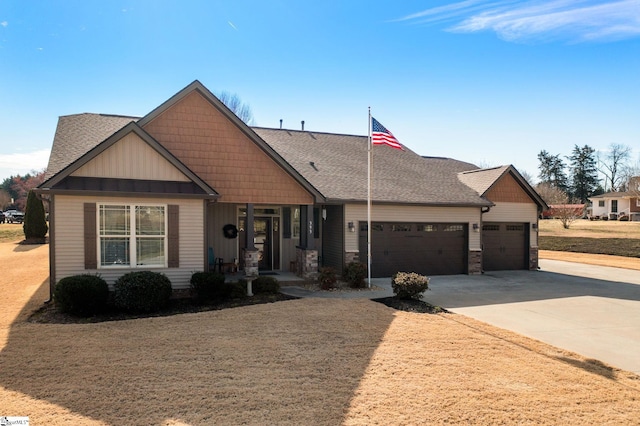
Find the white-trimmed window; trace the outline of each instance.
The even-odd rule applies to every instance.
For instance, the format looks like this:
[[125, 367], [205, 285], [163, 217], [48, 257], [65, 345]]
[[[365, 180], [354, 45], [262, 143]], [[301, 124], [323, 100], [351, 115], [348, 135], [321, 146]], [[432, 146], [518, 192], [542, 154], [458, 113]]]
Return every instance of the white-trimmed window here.
[[165, 205], [130, 205], [126, 204], [110, 205], [99, 205], [98, 214], [98, 264], [100, 268], [119, 267], [134, 268], [167, 267], [167, 217]]

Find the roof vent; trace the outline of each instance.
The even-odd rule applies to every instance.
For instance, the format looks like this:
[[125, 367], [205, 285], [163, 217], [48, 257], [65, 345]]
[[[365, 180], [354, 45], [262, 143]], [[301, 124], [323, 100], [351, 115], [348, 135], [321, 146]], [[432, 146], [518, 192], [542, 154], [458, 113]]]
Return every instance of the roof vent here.
[[280, 119], [280, 129], [282, 129], [283, 123], [283, 119]]
[[318, 171], [318, 169], [313, 161], [310, 161], [309, 163], [312, 168], [317, 171]]
[[301, 128], [303, 132], [304, 130], [304, 126], [305, 122], [303, 119], [301, 122]]

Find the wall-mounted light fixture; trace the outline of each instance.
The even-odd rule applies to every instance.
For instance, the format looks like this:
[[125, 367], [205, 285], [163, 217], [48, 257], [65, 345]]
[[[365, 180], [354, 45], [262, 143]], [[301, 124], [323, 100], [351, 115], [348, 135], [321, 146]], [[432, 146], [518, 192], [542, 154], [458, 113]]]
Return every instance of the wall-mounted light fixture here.
[[479, 225], [478, 223], [474, 223], [473, 222], [472, 227], [475, 232], [479, 232]]
[[538, 230], [538, 224], [536, 223], [532, 223], [531, 226], [533, 230]]
[[324, 207], [322, 210], [322, 216], [323, 220], [326, 220], [327, 218], [327, 211]]
[[355, 227], [354, 222], [348, 222], [348, 228], [350, 232], [355, 232]]

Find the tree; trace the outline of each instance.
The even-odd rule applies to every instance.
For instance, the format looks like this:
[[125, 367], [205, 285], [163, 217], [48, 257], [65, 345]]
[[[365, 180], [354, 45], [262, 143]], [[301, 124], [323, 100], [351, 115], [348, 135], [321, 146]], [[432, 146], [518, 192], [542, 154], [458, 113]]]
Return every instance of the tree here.
[[243, 102], [237, 94], [224, 91], [217, 94], [218, 99], [223, 103], [247, 125], [252, 125], [254, 120], [253, 119], [253, 115], [251, 109], [249, 105]]
[[566, 204], [568, 199], [568, 195], [560, 189], [553, 186], [547, 182], [541, 182], [536, 185], [535, 188], [536, 191], [545, 202], [548, 205], [553, 205]]
[[46, 234], [48, 230], [43, 203], [37, 196], [33, 190], [29, 190], [27, 199], [23, 227], [26, 240], [44, 240]]
[[3, 189], [0, 189], [0, 210], [5, 210], [11, 203], [11, 198], [8, 192]]
[[598, 156], [599, 169], [604, 177], [604, 189], [608, 191], [617, 192], [624, 183], [625, 170], [628, 166], [631, 154], [631, 148], [625, 145], [613, 143], [609, 146], [608, 154]]
[[539, 177], [541, 183], [549, 183], [550, 185], [559, 189], [566, 193], [569, 189], [568, 180], [565, 171], [565, 165], [559, 154], [557, 155], [551, 155], [546, 150], [542, 150], [538, 155], [539, 165]]
[[575, 145], [571, 156], [569, 157], [571, 174], [571, 193], [574, 200], [580, 200], [581, 203], [586, 203], [588, 199], [594, 192], [598, 185], [597, 167], [596, 165], [595, 150], [587, 145], [581, 148]]
[[13, 205], [16, 209], [24, 211], [26, 205], [28, 192], [44, 181], [44, 171], [37, 172], [33, 171], [32, 174], [27, 174], [24, 176], [16, 175], [6, 179], [0, 184], [0, 188], [8, 193], [13, 200]]

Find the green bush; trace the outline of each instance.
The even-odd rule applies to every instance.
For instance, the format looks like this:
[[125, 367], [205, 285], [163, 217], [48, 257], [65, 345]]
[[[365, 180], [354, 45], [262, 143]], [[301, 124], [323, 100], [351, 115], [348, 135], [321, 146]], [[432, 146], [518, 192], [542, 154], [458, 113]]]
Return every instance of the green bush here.
[[358, 262], [351, 262], [347, 264], [344, 270], [343, 275], [344, 280], [349, 284], [351, 288], [364, 288], [366, 284], [365, 279], [367, 276], [367, 267], [364, 263]]
[[23, 226], [23, 231], [27, 240], [35, 240], [33, 239], [44, 240], [48, 231], [48, 226], [45, 219], [45, 210], [42, 202], [32, 190], [28, 193]]
[[233, 286], [229, 283], [225, 283], [225, 278], [224, 274], [213, 272], [197, 272], [192, 275], [190, 282], [191, 295], [196, 303], [204, 304], [226, 300], [230, 298], [233, 291]]
[[260, 276], [252, 281], [252, 289], [254, 294], [276, 294], [280, 292], [280, 285], [279, 281], [275, 278], [270, 276]]
[[337, 280], [336, 272], [334, 268], [330, 267], [323, 267], [319, 269], [318, 281], [322, 290], [327, 290], [335, 288]]
[[107, 283], [100, 276], [84, 274], [62, 278], [56, 285], [54, 291], [54, 302], [56, 306], [60, 311], [74, 315], [84, 317], [92, 316], [105, 310], [109, 296], [109, 291]]
[[154, 312], [160, 310], [168, 305], [172, 293], [171, 282], [164, 274], [150, 271], [140, 271], [128, 273], [122, 276], [115, 282], [114, 303], [117, 308], [131, 312]]
[[414, 299], [419, 300], [422, 296], [424, 292], [428, 289], [429, 279], [428, 277], [415, 273], [397, 272], [392, 279], [392, 288], [396, 298], [403, 299]]

